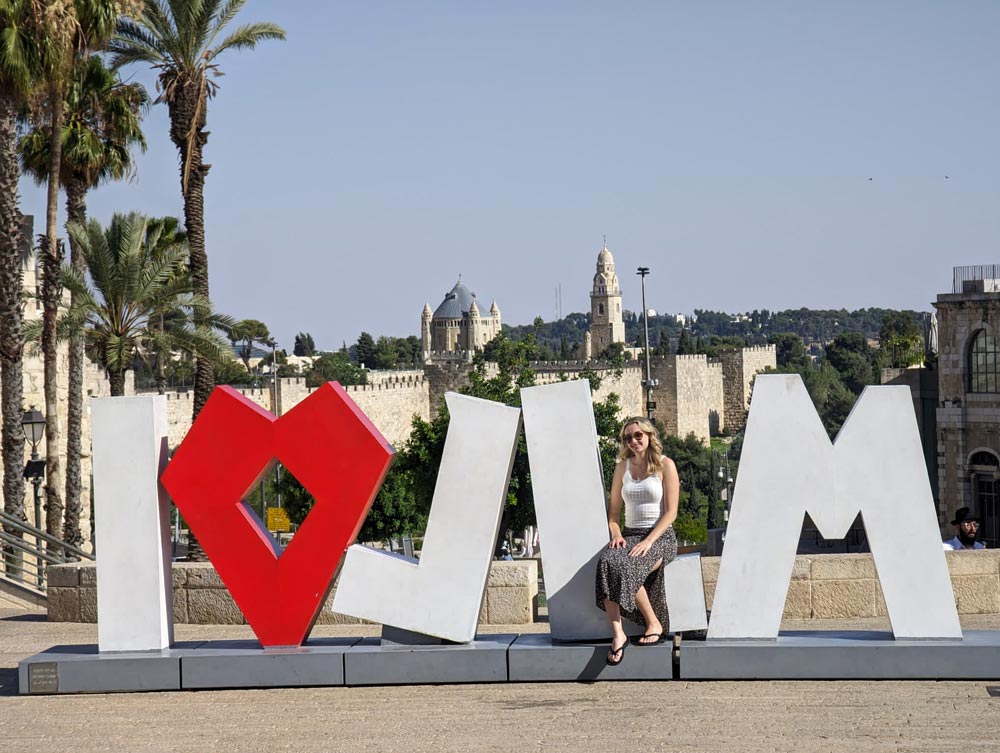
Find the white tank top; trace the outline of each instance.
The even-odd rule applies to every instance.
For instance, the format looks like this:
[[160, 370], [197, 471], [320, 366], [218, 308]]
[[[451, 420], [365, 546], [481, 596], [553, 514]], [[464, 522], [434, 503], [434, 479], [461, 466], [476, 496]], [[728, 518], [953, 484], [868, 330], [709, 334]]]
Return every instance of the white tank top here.
[[630, 472], [630, 460], [626, 460], [622, 489], [622, 495], [625, 506], [625, 526], [629, 528], [649, 528], [654, 526], [662, 514], [661, 504], [663, 493], [662, 480], [660, 474], [655, 474], [638, 481], [633, 479]]

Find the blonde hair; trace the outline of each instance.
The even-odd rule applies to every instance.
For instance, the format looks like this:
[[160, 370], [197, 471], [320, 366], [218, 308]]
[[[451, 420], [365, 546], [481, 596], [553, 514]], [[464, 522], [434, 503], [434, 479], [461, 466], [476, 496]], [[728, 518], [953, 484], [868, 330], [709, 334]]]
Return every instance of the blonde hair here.
[[646, 452], [647, 470], [648, 475], [660, 473], [662, 469], [663, 446], [655, 427], [646, 417], [632, 417], [625, 420], [620, 433], [621, 449], [618, 456], [619, 460], [631, 459], [634, 455], [627, 442], [626, 429], [632, 425], [637, 425], [641, 431], [647, 434], [649, 441]]

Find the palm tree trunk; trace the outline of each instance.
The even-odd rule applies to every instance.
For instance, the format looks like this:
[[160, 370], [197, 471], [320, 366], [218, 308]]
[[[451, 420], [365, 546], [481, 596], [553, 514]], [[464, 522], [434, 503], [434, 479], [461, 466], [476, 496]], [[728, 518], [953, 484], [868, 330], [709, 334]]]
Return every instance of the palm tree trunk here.
[[[184, 203], [185, 224], [189, 247], [189, 267], [193, 291], [209, 299], [209, 281], [204, 222], [204, 181], [211, 166], [202, 163], [202, 152], [208, 136], [204, 129], [206, 123], [207, 98], [196, 80], [189, 80], [179, 85], [179, 92], [169, 104], [171, 124], [171, 138], [179, 150], [181, 158], [181, 184]], [[197, 417], [214, 387], [214, 374], [211, 361], [199, 355], [196, 360], [195, 388], [193, 404], [193, 418]], [[204, 313], [195, 312], [195, 326], [203, 325]], [[195, 137], [189, 138], [193, 127]]]
[[[69, 342], [68, 397], [65, 514], [62, 539], [75, 546], [82, 546], [83, 540], [80, 525], [82, 478], [81, 468], [82, 446], [84, 341], [81, 334], [73, 334]], [[67, 221], [82, 224], [86, 222], [86, 184], [77, 177], [66, 181], [67, 209]], [[82, 276], [85, 270], [82, 252], [70, 236], [71, 267]], [[71, 294], [71, 301], [75, 302], [76, 294]]]
[[60, 428], [57, 393], [58, 382], [57, 343], [56, 323], [61, 295], [60, 274], [63, 252], [57, 237], [57, 222], [63, 110], [63, 94], [59, 86], [51, 86], [49, 91], [51, 114], [50, 162], [48, 185], [42, 297], [43, 301], [43, 320], [42, 347], [44, 363], [44, 390], [46, 421], [46, 475], [45, 498], [46, 532], [57, 537], [62, 533], [63, 502], [63, 477], [60, 453]]
[[126, 372], [124, 370], [120, 371], [108, 372], [108, 375], [110, 383], [110, 393], [112, 397], [120, 396], [124, 396], [125, 392]]
[[[23, 403], [23, 310], [23, 278], [20, 248], [21, 243], [20, 218], [17, 206], [17, 190], [19, 171], [16, 150], [16, 106], [8, 97], [0, 95], [0, 409], [2, 413], [2, 440], [4, 512], [25, 521], [24, 504], [25, 487], [23, 475], [25, 441], [21, 426]], [[19, 566], [19, 555], [5, 549], [5, 561], [8, 572]], [[21, 536], [13, 531], [6, 531], [11, 535]]]
[[[210, 166], [202, 163], [202, 149], [208, 138], [204, 130], [206, 123], [207, 99], [198, 81], [189, 79], [179, 85], [179, 92], [168, 104], [171, 123], [171, 139], [180, 152], [181, 162], [181, 186], [184, 203], [185, 227], [188, 236], [189, 254], [189, 266], [194, 292], [208, 298], [209, 292], [208, 261], [205, 246], [204, 213], [204, 181]], [[193, 418], [197, 417], [214, 387], [214, 374], [211, 362], [199, 355], [196, 360], [195, 387], [193, 403]], [[204, 561], [207, 557], [193, 533], [189, 529], [188, 560], [193, 561]], [[204, 315], [195, 311], [194, 322], [197, 327], [202, 323]], [[189, 138], [193, 127], [194, 138]]]

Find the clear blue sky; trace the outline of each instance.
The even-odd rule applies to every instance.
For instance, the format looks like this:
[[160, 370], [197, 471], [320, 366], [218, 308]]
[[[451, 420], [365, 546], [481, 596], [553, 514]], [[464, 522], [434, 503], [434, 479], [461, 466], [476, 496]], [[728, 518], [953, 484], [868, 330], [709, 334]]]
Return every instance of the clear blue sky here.
[[[937, 293], [950, 290], [952, 266], [1000, 262], [1000, 4], [994, 1], [680, 2], [342, 2], [249, 0], [242, 20], [271, 20], [285, 27], [289, 39], [223, 56], [220, 94], [210, 102], [206, 215], [212, 298], [222, 312], [265, 320], [285, 348], [304, 329], [325, 349], [354, 341], [360, 333], [417, 335], [424, 301], [435, 307], [460, 274], [482, 300], [496, 299], [508, 324], [555, 317], [554, 288], [561, 283], [564, 313], [589, 310], [589, 289], [603, 234], [616, 258], [626, 309], [641, 310], [636, 265], [648, 265], [647, 302], [661, 311], [887, 307], [928, 310]], [[159, 104], [146, 117], [148, 152], [140, 158], [135, 182], [101, 187], [89, 197], [90, 214], [105, 222], [114, 210], [181, 215], [177, 155], [168, 138], [166, 108]], [[43, 192], [22, 181], [22, 209], [44, 220]], [[130, 74], [151, 83], [149, 72], [135, 66]]]

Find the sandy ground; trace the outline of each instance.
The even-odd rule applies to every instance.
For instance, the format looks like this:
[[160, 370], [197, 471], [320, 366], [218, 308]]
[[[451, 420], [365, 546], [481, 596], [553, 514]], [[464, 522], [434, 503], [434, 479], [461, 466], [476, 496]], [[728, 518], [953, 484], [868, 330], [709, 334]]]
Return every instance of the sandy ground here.
[[[17, 695], [17, 661], [56, 644], [96, 643], [96, 626], [47, 622], [37, 614], [0, 609], [0, 741], [12, 752], [55, 751], [86, 753], [93, 751], [402, 751], [443, 753], [449, 751], [679, 751], [886, 751], [1000, 751], [1000, 697], [990, 697], [988, 687], [1000, 687], [1000, 677], [994, 682], [710, 682], [522, 684], [225, 691], [30, 697]], [[247, 627], [179, 625], [176, 640], [252, 637]], [[787, 622], [784, 629], [868, 629], [889, 627], [881, 620], [853, 620], [849, 622]], [[376, 627], [321, 626], [315, 635], [375, 635]], [[1000, 630], [1000, 616], [962, 619], [964, 628]], [[523, 627], [493, 627], [494, 632], [529, 632]], [[530, 626], [531, 631], [546, 631], [546, 624]]]

